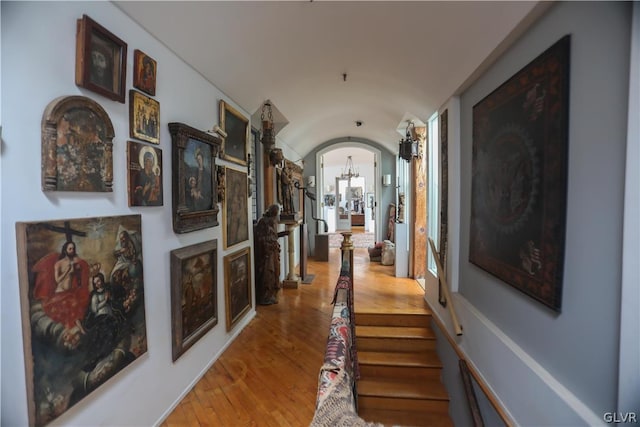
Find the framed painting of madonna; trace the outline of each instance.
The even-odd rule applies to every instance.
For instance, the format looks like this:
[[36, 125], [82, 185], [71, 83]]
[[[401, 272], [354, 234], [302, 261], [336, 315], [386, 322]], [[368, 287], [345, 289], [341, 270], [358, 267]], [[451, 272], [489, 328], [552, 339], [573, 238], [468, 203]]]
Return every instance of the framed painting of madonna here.
[[564, 259], [568, 156], [569, 74], [570, 36], [565, 36], [532, 61], [473, 107], [472, 192], [469, 261], [555, 311], [560, 311], [561, 307]]
[[29, 425], [42, 426], [53, 421], [147, 351], [145, 314], [141, 219], [140, 215], [120, 216], [16, 223], [20, 291]]
[[217, 215], [219, 211], [217, 176], [215, 169], [215, 160], [219, 152], [221, 142], [218, 137], [181, 123], [173, 122], [168, 125], [172, 140], [172, 190], [173, 228], [175, 233], [185, 233], [218, 225]]

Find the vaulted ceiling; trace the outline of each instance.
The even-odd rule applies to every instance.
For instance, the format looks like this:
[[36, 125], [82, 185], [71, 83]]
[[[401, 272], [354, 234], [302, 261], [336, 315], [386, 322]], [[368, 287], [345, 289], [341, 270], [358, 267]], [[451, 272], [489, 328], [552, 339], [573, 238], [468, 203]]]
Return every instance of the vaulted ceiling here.
[[289, 122], [278, 135], [278, 140], [285, 143], [303, 157], [315, 147], [329, 140], [352, 137], [378, 142], [395, 154], [407, 116], [425, 122], [453, 94], [463, 89], [474, 76], [491, 62], [491, 58], [506, 48], [546, 7], [540, 2], [506, 1], [437, 2], [433, 1], [315, 1], [139, 1], [117, 1], [117, 6], [251, 115], [260, 111], [263, 102], [269, 98]]

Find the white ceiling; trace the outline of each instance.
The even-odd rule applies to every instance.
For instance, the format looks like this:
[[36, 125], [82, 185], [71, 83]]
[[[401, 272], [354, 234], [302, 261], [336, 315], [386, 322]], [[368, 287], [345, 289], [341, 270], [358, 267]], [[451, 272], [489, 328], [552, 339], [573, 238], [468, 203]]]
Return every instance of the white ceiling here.
[[118, 1], [114, 3], [252, 116], [269, 98], [289, 122], [278, 135], [278, 140], [287, 144], [302, 157], [325, 141], [349, 137], [368, 139], [379, 143], [395, 153], [401, 136], [398, 132], [403, 117], [412, 116], [424, 122], [455, 93], [466, 84], [519, 34], [546, 7], [537, 2], [513, 1], [484, 2], [384, 1], [194, 1]]

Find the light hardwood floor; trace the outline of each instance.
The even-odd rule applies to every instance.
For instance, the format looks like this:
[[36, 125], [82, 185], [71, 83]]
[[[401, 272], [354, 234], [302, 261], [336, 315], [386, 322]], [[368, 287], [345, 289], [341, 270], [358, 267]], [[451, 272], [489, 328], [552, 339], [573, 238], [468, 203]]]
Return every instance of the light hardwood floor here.
[[[332, 310], [331, 302], [340, 267], [340, 249], [330, 249], [329, 262], [310, 261], [307, 267], [307, 274], [316, 274], [312, 284], [303, 284], [297, 289], [282, 289], [278, 304], [269, 306], [257, 306], [255, 317], [161, 425], [166, 426], [308, 426], [314, 415], [319, 370], [322, 365]], [[383, 266], [378, 262], [369, 263], [367, 249], [355, 249], [354, 254], [354, 297], [356, 310], [368, 308], [402, 308], [424, 307], [423, 291], [414, 279], [394, 278], [394, 266]]]

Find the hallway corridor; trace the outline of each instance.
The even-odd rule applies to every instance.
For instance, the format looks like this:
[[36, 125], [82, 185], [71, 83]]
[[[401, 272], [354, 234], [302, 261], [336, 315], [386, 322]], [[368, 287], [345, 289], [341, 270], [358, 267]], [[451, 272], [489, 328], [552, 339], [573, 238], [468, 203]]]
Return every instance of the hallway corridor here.
[[[308, 426], [314, 414], [318, 375], [323, 359], [332, 311], [331, 303], [340, 265], [340, 249], [329, 249], [329, 262], [309, 261], [308, 272], [316, 275], [312, 284], [302, 285], [297, 289], [282, 289], [278, 304], [269, 306], [257, 306], [256, 316], [239, 335], [162, 424], [163, 427], [176, 426]], [[354, 252], [354, 289], [356, 309], [384, 307], [405, 308], [424, 306], [423, 291], [414, 279], [394, 278], [394, 267], [369, 262], [367, 250], [357, 248]]]

